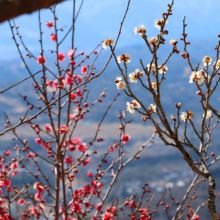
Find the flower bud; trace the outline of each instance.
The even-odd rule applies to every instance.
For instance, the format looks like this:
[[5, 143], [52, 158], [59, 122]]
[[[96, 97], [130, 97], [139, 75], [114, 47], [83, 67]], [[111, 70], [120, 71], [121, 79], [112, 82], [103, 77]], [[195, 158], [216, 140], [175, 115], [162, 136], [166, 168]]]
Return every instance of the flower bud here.
[[175, 116], [173, 115], [171, 115], [171, 120], [176, 120]]
[[141, 119], [145, 122], [147, 121], [147, 117], [145, 116], [144, 115]]
[[179, 102], [178, 105], [178, 107], [181, 107], [182, 105], [183, 104]]

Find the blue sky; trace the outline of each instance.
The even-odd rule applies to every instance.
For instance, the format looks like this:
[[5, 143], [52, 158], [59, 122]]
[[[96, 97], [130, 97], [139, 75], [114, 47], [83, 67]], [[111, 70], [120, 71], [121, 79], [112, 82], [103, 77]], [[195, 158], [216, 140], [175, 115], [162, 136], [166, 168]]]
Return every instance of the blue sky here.
[[[90, 52], [98, 43], [107, 38], [111, 38], [116, 39], [119, 27], [127, 4], [127, 0], [85, 0], [80, 14], [77, 21], [76, 28], [76, 44], [80, 51]], [[171, 16], [167, 25], [169, 32], [167, 40], [174, 38], [179, 41], [182, 31], [182, 21], [184, 16], [186, 16], [186, 21], [188, 25], [187, 30], [189, 38], [193, 43], [200, 39], [200, 42], [210, 42], [210, 48], [211, 50], [217, 42], [217, 35], [220, 34], [220, 21], [218, 17], [220, 3], [219, 0], [202, 0], [198, 1], [188, 0], [176, 0], [173, 9], [173, 16]], [[162, 18], [162, 14], [167, 8], [167, 4], [171, 2], [170, 0], [131, 0], [130, 8], [126, 19], [118, 45], [119, 48], [142, 44], [140, 37], [134, 35], [134, 27], [138, 27], [142, 24], [147, 27], [147, 34], [149, 37], [156, 36], [159, 30], [154, 27], [154, 20]], [[37, 56], [40, 50], [38, 39], [39, 39], [37, 12], [30, 15], [24, 15], [15, 19], [16, 23], [20, 27], [19, 30], [26, 44], [33, 52]], [[11, 36], [11, 32], [8, 23], [4, 22], [0, 27], [0, 60], [9, 60], [19, 58], [19, 56]], [[67, 30], [71, 24], [72, 14], [72, 1], [69, 0], [57, 6], [58, 24], [59, 27], [68, 26], [63, 30]], [[45, 50], [53, 49], [54, 43], [50, 41], [50, 35], [53, 31], [45, 26], [45, 23], [52, 20], [52, 14], [47, 10], [42, 10], [42, 28], [44, 32], [44, 40]], [[70, 44], [69, 38], [64, 43], [62, 49], [65, 52]], [[77, 6], [81, 2], [77, 0]], [[207, 52], [209, 51], [209, 47], [207, 47]]]

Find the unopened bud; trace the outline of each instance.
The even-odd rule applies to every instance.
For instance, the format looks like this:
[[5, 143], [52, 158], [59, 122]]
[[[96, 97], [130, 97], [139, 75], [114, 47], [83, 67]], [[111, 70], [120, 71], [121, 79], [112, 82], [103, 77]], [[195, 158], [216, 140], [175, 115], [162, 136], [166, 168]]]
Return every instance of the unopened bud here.
[[178, 107], [181, 107], [182, 105], [183, 104], [179, 102], [178, 105]]
[[171, 115], [171, 120], [176, 120], [175, 116], [173, 115]]
[[147, 117], [145, 116], [144, 115], [141, 119], [145, 122], [147, 121]]

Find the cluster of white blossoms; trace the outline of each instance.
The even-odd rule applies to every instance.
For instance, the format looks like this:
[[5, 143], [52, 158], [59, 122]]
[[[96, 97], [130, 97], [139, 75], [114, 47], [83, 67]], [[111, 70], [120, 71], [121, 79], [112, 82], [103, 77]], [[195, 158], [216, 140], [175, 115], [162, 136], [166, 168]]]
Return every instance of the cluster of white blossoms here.
[[158, 38], [156, 37], [152, 37], [150, 38], [149, 39], [149, 44], [153, 44], [155, 46], [159, 45], [158, 44]]
[[[210, 109], [208, 112], [207, 110], [206, 119], [212, 118], [210, 117], [213, 117], [212, 113], [211, 115], [212, 111]], [[203, 119], [205, 115], [206, 114], [203, 114]]]
[[201, 71], [196, 71], [198, 72], [194, 71], [192, 72], [189, 78], [189, 83], [198, 82], [200, 84], [202, 84], [205, 80], [209, 81], [210, 77], [207, 73], [204, 72], [204, 70], [199, 70]]
[[211, 64], [212, 58], [209, 56], [205, 56], [202, 60], [204, 66], [207, 66]]
[[[166, 73], [168, 69], [168, 67], [166, 66], [162, 66], [161, 68], [161, 64], [159, 67], [158, 65], [159, 73], [163, 74], [161, 73]], [[156, 67], [155, 64], [152, 63], [151, 66], [149, 63], [147, 66], [148, 71], [156, 71]]]
[[139, 69], [136, 69], [135, 72], [133, 72], [129, 74], [130, 82], [135, 82], [136, 84], [139, 76], [143, 76], [144, 75], [144, 71], [142, 71], [141, 73]]
[[127, 102], [127, 111], [128, 111], [132, 114], [136, 113], [135, 112], [135, 108], [139, 108], [142, 106], [135, 100], [134, 99], [131, 103]]
[[139, 33], [141, 33], [139, 35], [141, 36], [139, 37], [144, 37], [144, 36], [147, 31], [146, 32], [146, 27], [143, 25], [142, 24], [140, 29], [136, 27], [134, 29], [135, 34]]
[[122, 77], [116, 77], [115, 83], [117, 84], [115, 84], [118, 90], [119, 90], [123, 89], [124, 91], [126, 84], [125, 82], [122, 82]]
[[[157, 27], [160, 31], [161, 29], [161, 25], [164, 24], [164, 19], [162, 18], [159, 20], [155, 20], [154, 28], [155, 27]], [[166, 20], [165, 24], [166, 24], [169, 22]]]
[[104, 49], [108, 49], [107, 48], [111, 43], [111, 46], [114, 42], [114, 40], [110, 38], [106, 40], [102, 43]]
[[131, 60], [129, 55], [122, 54], [122, 55], [117, 57], [118, 64], [119, 63], [121, 63], [123, 61], [126, 63], [130, 62]]
[[183, 121], [188, 123], [189, 121], [189, 119], [194, 118], [194, 115], [192, 111], [187, 111], [189, 112], [182, 112], [181, 116], [181, 120], [183, 120]]

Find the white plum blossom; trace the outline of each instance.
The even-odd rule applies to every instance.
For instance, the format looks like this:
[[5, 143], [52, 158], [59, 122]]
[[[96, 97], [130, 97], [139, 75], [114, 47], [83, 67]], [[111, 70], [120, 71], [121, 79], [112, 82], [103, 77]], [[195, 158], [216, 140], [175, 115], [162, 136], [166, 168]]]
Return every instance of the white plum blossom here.
[[124, 91], [126, 84], [126, 83], [121, 81], [117, 83], [116, 82], [116, 86], [118, 90], [119, 90], [123, 89]]
[[120, 82], [121, 80], [122, 82], [122, 77], [116, 77], [115, 82], [116, 83]]
[[[164, 19], [162, 18], [159, 20], [155, 20], [154, 28], [155, 27], [157, 27], [160, 31], [161, 29], [161, 24], [164, 23]], [[168, 23], [167, 19], [165, 23], [167, 24]]]
[[143, 25], [142, 24], [140, 29], [136, 27], [134, 29], [135, 34], [139, 33], [141, 33], [139, 35], [141, 36], [139, 37], [144, 37], [144, 36], [146, 32], [146, 27]]
[[152, 63], [151, 67], [150, 69], [150, 64], [147, 65], [148, 71], [155, 71], [156, 69], [155, 64]]
[[134, 99], [131, 103], [134, 107], [139, 108], [141, 107], [140, 103], [135, 100]]
[[128, 111], [132, 114], [136, 113], [135, 112], [134, 107], [134, 105], [128, 102], [127, 103], [127, 111]]
[[152, 88], [156, 90], [157, 88], [157, 86], [156, 82], [152, 82], [151, 85]]
[[183, 120], [183, 121], [188, 123], [189, 121], [189, 119], [194, 118], [194, 115], [192, 111], [190, 111], [192, 110], [188, 111], [188, 113], [186, 112], [182, 112], [181, 116], [181, 120]]
[[168, 67], [166, 66], [160, 67], [162, 66], [158, 66], [159, 70], [159, 73], [163, 74], [161, 73], [166, 73], [168, 69]]
[[102, 43], [104, 49], [108, 49], [107, 48], [111, 43], [111, 46], [114, 42], [114, 40], [110, 38], [106, 40]]
[[213, 65], [213, 66], [216, 65], [215, 67], [217, 70], [220, 66], [220, 60], [218, 60], [216, 64], [216, 60]]
[[[211, 114], [213, 112], [210, 110], [208, 110], [206, 115], [206, 119], [208, 119], [214, 116]], [[205, 113], [204, 115], [203, 113], [203, 119], [204, 117]]]
[[156, 105], [152, 104], [151, 104], [148, 106], [149, 110], [154, 111], [152, 112], [156, 113]]
[[122, 77], [116, 77], [115, 83], [117, 84], [115, 84], [117, 88], [117, 89], [121, 90], [119, 89], [125, 89], [126, 83], [124, 82], [122, 82]]
[[207, 66], [211, 64], [212, 58], [209, 56], [205, 56], [202, 60], [204, 66]]
[[144, 71], [139, 72], [141, 71], [138, 69], [136, 69], [135, 71], [135, 75], [136, 74], [140, 76], [143, 76], [144, 75]]
[[130, 82], [134, 82], [137, 83], [138, 77], [138, 75], [134, 72], [133, 72], [129, 74]]
[[131, 61], [130, 59], [130, 56], [128, 55], [122, 54], [122, 55], [117, 57], [118, 64], [119, 62], [120, 64], [123, 60], [126, 64], [127, 63]]
[[189, 122], [189, 119], [187, 117], [187, 113], [186, 112], [182, 112], [181, 116], [181, 120], [183, 120], [185, 122]]
[[174, 39], [172, 39], [168, 42], [172, 45], [175, 45], [179, 42]]
[[204, 75], [204, 71], [202, 70], [198, 71], [197, 72], [195, 71], [192, 72], [189, 78], [189, 80], [190, 78], [189, 83], [195, 82], [199, 82], [197, 83], [202, 84], [203, 83], [205, 79]]
[[154, 44], [156, 47], [158, 44], [158, 38], [156, 37], [153, 37], [149, 38], [149, 44]]

